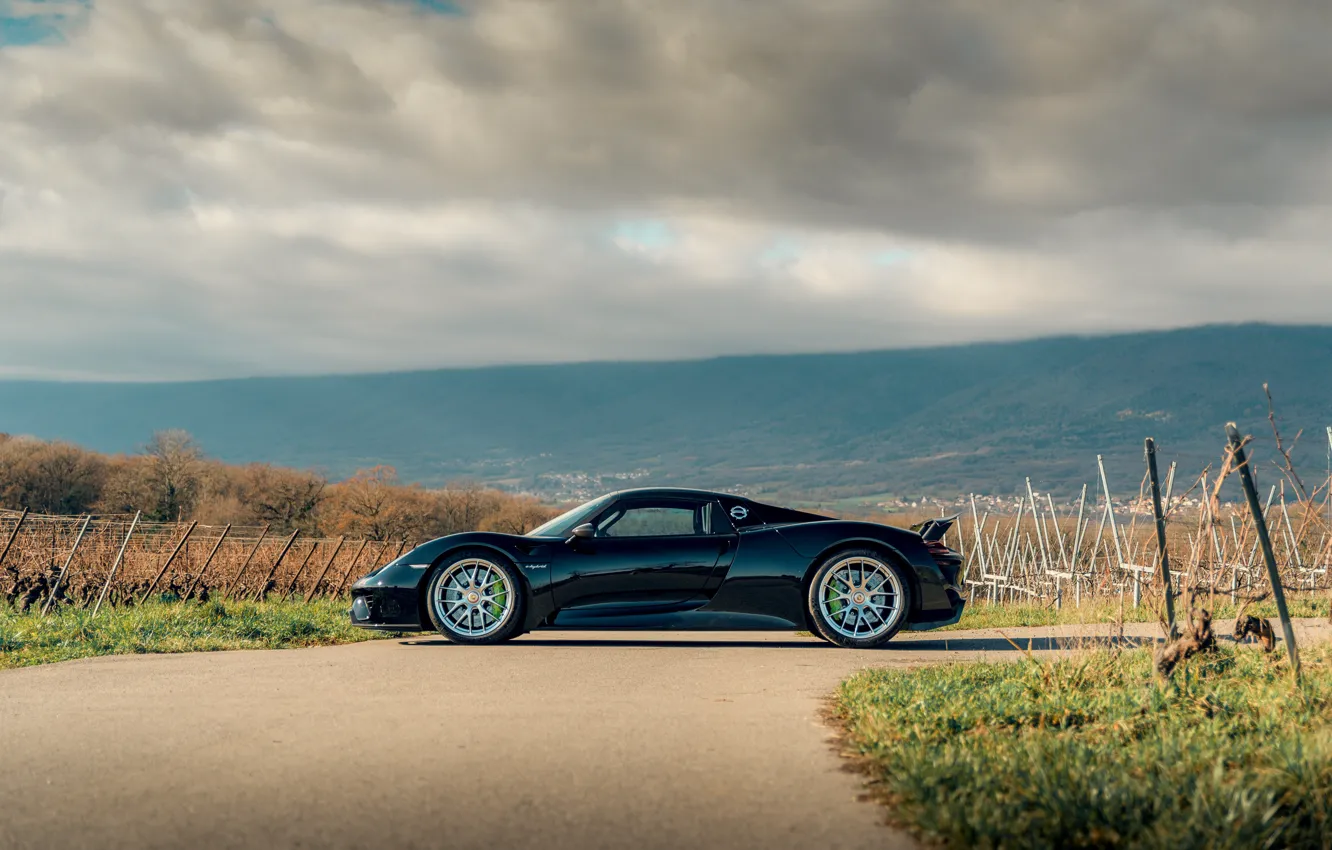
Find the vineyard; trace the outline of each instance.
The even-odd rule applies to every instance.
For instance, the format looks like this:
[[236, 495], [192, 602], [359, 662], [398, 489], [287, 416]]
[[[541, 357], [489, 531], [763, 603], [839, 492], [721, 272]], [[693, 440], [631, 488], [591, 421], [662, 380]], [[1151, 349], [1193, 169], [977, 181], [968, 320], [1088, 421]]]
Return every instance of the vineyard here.
[[[360, 575], [410, 549], [413, 541], [315, 537], [273, 532], [270, 527], [147, 522], [136, 515], [59, 516], [0, 510], [0, 597], [24, 612], [34, 607], [124, 605], [155, 598], [182, 600], [337, 597]], [[1098, 457], [1094, 478], [1075, 501], [1060, 505], [1027, 482], [1014, 502], [981, 510], [974, 495], [947, 540], [965, 555], [961, 581], [972, 602], [1082, 606], [1083, 599], [1121, 599], [1135, 607], [1163, 599], [1162, 561], [1148, 474], [1134, 497], [1119, 499], [1109, 492], [1104, 465]], [[1228, 452], [1217, 471], [1207, 468], [1186, 481], [1172, 463], [1157, 484], [1168, 561], [1175, 593], [1226, 597], [1233, 603], [1257, 598], [1269, 586], [1253, 513], [1248, 506], [1220, 500], [1222, 485], [1238, 468]], [[1328, 570], [1332, 554], [1332, 477], [1311, 488], [1298, 476], [1282, 448], [1286, 463], [1277, 480], [1263, 487], [1263, 514], [1283, 587], [1289, 591], [1311, 593], [1332, 590]], [[1332, 429], [1328, 429], [1329, 454], [1332, 458]]]
[[342, 594], [361, 574], [409, 549], [407, 540], [304, 538], [297, 533], [274, 535], [267, 528], [143, 522], [129, 516], [67, 517], [0, 511], [0, 594], [24, 611], [35, 605], [91, 606], [132, 604], [153, 596], [179, 599], [312, 598]]
[[[962, 517], [949, 541], [966, 555], [965, 581], [970, 600], [1044, 602], [1058, 607], [1091, 598], [1124, 597], [1136, 608], [1146, 597], [1160, 598], [1163, 586], [1157, 532], [1145, 474], [1137, 497], [1119, 505], [1105, 497], [1103, 471], [1094, 491], [1089, 484], [1075, 503], [1061, 507], [1033, 490], [1030, 482], [1010, 513], [979, 512], [973, 498], [970, 512]], [[1254, 517], [1247, 505], [1219, 501], [1219, 478], [1205, 469], [1179, 494], [1172, 468], [1162, 498], [1167, 556], [1175, 591], [1228, 598], [1231, 603], [1258, 596], [1268, 584]], [[1311, 592], [1330, 588], [1327, 569], [1332, 561], [1332, 508], [1325, 485], [1309, 496], [1291, 498], [1285, 478], [1265, 488], [1263, 513], [1284, 587], [1290, 591]]]

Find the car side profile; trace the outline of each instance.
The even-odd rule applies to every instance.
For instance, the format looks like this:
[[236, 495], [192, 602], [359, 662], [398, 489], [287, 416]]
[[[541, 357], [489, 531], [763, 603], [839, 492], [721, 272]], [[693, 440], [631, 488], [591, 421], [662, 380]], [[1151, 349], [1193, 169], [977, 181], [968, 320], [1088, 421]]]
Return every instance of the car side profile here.
[[757, 502], [740, 496], [698, 490], [657, 488], [613, 492], [578, 506], [524, 535], [474, 531], [445, 536], [420, 545], [360, 579], [353, 585], [350, 617], [356, 627], [394, 631], [436, 630], [451, 642], [471, 644], [499, 643], [540, 627], [615, 628], [806, 629], [841, 647], [870, 648], [885, 644], [902, 629], [931, 629], [958, 622], [966, 602], [957, 582], [962, 558], [941, 541], [954, 519], [931, 520], [911, 530], [868, 522], [841, 520]]

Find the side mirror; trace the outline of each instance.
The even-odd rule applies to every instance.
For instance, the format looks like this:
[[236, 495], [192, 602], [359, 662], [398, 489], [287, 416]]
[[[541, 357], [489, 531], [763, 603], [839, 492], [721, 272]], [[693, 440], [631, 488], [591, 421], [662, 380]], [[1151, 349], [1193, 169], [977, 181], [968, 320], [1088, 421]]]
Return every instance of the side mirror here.
[[595, 527], [590, 523], [582, 523], [571, 530], [571, 541], [575, 539], [589, 539], [595, 537]]

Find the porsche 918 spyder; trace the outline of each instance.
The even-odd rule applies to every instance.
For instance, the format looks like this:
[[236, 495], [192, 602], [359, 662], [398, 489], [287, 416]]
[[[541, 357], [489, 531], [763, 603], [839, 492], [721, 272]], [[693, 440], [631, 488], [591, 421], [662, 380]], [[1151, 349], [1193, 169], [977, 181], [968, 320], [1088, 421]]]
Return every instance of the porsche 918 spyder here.
[[806, 629], [842, 647], [867, 648], [884, 645], [901, 629], [932, 629], [959, 621], [965, 602], [957, 577], [963, 559], [941, 540], [955, 518], [928, 521], [910, 530], [867, 522], [840, 520], [720, 493], [658, 487], [610, 493], [572, 509], [522, 536], [480, 531], [455, 534], [424, 543], [358, 580], [352, 588], [351, 622], [358, 627], [391, 631], [436, 630], [449, 641], [468, 644], [499, 643], [540, 627]]

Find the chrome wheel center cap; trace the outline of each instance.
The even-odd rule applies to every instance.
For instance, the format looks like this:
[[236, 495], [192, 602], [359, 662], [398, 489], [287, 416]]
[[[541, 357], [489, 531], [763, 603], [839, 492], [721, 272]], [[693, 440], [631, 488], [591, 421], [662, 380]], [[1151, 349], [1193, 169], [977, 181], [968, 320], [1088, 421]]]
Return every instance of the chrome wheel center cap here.
[[476, 592], [472, 592], [467, 595], [467, 599], [469, 603], [476, 604], [479, 600], [479, 596]]
[[853, 598], [854, 602], [857, 604], [863, 604], [866, 598], [863, 593], [856, 593]]

